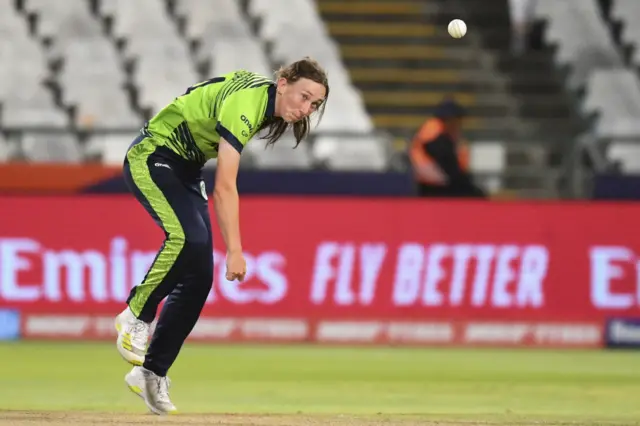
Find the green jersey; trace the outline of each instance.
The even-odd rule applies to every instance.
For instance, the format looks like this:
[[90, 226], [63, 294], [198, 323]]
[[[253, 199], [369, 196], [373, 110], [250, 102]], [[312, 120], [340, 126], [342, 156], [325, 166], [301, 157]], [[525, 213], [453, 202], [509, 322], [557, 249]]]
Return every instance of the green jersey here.
[[160, 146], [165, 146], [184, 158], [202, 165], [209, 159], [217, 158], [219, 141], [221, 136], [240, 152], [250, 139], [257, 133], [265, 119], [274, 115], [276, 88], [274, 82], [263, 76], [248, 71], [240, 70], [193, 85], [187, 91], [157, 113], [145, 126], [142, 132]]

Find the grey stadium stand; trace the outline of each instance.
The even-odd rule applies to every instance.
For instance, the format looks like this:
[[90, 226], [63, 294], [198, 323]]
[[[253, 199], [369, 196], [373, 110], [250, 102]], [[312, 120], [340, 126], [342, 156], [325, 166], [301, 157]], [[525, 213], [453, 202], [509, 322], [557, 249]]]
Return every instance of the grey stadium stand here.
[[[81, 161], [94, 158], [109, 164], [121, 164], [125, 151], [146, 118], [184, 91], [190, 84], [243, 67], [271, 76], [280, 65], [307, 55], [318, 59], [329, 72], [332, 91], [323, 120], [315, 130], [311, 142], [291, 152], [291, 137], [265, 152], [263, 140], [250, 142], [242, 163], [264, 168], [304, 168], [320, 166], [337, 170], [384, 170], [390, 167], [390, 135], [377, 130], [359, 85], [354, 84], [338, 39], [328, 28], [327, 20], [315, 0], [29, 0], [0, 0], [0, 128], [8, 132], [0, 143], [0, 161], [25, 157], [32, 161]], [[611, 157], [628, 158], [640, 133], [636, 118], [640, 110], [640, 87], [638, 80], [640, 29], [637, 19], [640, 2], [633, 0], [613, 0], [611, 16], [622, 23], [622, 42], [635, 47], [627, 64], [594, 0], [571, 1], [537, 0], [536, 17], [547, 22], [544, 40], [556, 46], [555, 64], [571, 70], [567, 89], [586, 92], [579, 109], [584, 115], [595, 114], [599, 117], [592, 132], [611, 143]], [[493, 134], [472, 139], [471, 166], [478, 176], [486, 176], [487, 185], [494, 189], [504, 186], [500, 176], [507, 169], [511, 143]], [[496, 92], [496, 96], [482, 95], [484, 99], [501, 99], [500, 104], [510, 104], [509, 97]], [[463, 41], [476, 43], [472, 32]], [[10, 132], [17, 128], [21, 138]]]

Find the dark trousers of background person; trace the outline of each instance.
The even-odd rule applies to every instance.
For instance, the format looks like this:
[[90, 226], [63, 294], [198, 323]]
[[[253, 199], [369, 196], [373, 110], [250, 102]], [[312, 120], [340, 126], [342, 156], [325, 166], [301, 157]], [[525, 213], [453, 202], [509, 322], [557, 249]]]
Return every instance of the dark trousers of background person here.
[[197, 322], [213, 283], [213, 245], [209, 209], [200, 168], [183, 159], [166, 147], [157, 147], [144, 137], [139, 137], [130, 147], [124, 166], [124, 178], [127, 185], [136, 198], [166, 235], [162, 246], [142, 282], [131, 290], [127, 303], [132, 311], [139, 319], [149, 323], [154, 320], [160, 302], [166, 298], [145, 358], [144, 367], [160, 376], [165, 376], [177, 357], [185, 340]]
[[473, 185], [453, 186], [447, 186], [429, 185], [422, 183], [417, 183], [417, 193], [420, 197], [443, 198], [486, 198], [486, 194], [479, 188]]

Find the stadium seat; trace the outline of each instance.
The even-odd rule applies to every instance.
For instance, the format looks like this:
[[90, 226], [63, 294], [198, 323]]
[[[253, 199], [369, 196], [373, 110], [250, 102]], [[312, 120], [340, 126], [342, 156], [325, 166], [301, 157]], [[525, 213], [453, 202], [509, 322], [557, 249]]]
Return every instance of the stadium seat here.
[[[599, 138], [640, 136], [640, 126], [637, 122], [637, 118], [640, 113], [640, 86], [637, 75], [631, 70], [626, 68], [622, 57], [606, 24], [596, 0], [588, 0], [570, 3], [551, 0], [537, 0], [537, 15], [549, 19], [546, 36], [549, 41], [556, 43], [558, 48], [557, 59], [558, 63], [570, 66], [571, 71], [569, 85], [572, 89], [584, 87], [586, 95], [581, 106], [582, 111], [587, 114], [597, 114], [598, 119], [594, 131]], [[615, 0], [612, 5], [612, 18], [624, 22], [622, 37], [625, 41], [637, 44], [640, 40], [640, 27], [633, 18], [640, 12], [639, 2], [632, 0]]]
[[[102, 157], [106, 163], [120, 164], [126, 148], [142, 125], [146, 109], [156, 113], [193, 84], [206, 78], [239, 69], [253, 70], [271, 78], [279, 65], [308, 56], [318, 59], [329, 73], [332, 91], [323, 120], [314, 133], [331, 137], [359, 159], [351, 160], [352, 155], [329, 155], [327, 166], [343, 169], [353, 167], [380, 169], [385, 167], [385, 144], [353, 136], [351, 143], [330, 132], [369, 134], [374, 128], [359, 92], [352, 83], [335, 43], [329, 35], [313, 0], [247, 0], [248, 17], [237, 0], [216, 0], [213, 8], [210, 0], [69, 0], [53, 2], [49, 0], [0, 0], [0, 63], [11, 65], [0, 67], [0, 125], [4, 128], [49, 127], [66, 129], [70, 125], [83, 129], [118, 130], [112, 134], [97, 133], [89, 138], [86, 154]], [[80, 148], [76, 133], [44, 135], [35, 131], [24, 136], [25, 155], [34, 161], [81, 161], [85, 152]], [[310, 167], [314, 161], [310, 145], [304, 144], [295, 150], [288, 149], [293, 136], [289, 135], [274, 147], [264, 152], [264, 141], [257, 140], [248, 147], [245, 161], [252, 160], [256, 166], [268, 168], [292, 167], [299, 168]], [[207, 76], [201, 75], [203, 60], [211, 63]], [[1, 158], [7, 159], [7, 144], [3, 140]], [[252, 30], [253, 18], [259, 20], [258, 35]], [[29, 17], [35, 18], [34, 34], [30, 34]], [[197, 41], [198, 52], [191, 50], [192, 41]], [[60, 95], [49, 88], [50, 80]], [[47, 148], [38, 150], [38, 144], [46, 144]]]
[[139, 133], [132, 133], [130, 134], [97, 134], [93, 135], [87, 140], [86, 155], [90, 157], [99, 156], [102, 160], [103, 164], [115, 166], [122, 166], [128, 148]]
[[372, 122], [364, 106], [362, 99], [346, 90], [342, 92], [338, 89], [332, 86], [332, 90], [329, 97], [322, 120], [317, 125], [317, 119], [312, 120], [317, 126], [317, 131], [323, 133], [339, 132], [359, 134], [370, 134], [374, 129]]
[[562, 65], [571, 65], [570, 87], [580, 87], [592, 71], [597, 69], [621, 67], [623, 62], [595, 0], [581, 0], [577, 2], [569, 2], [553, 0], [538, 0], [536, 4], [536, 16], [548, 19], [548, 27], [545, 34], [547, 41], [557, 45], [556, 61]]
[[[259, 33], [262, 38], [269, 40], [279, 40], [291, 37], [292, 32], [303, 32], [313, 34], [318, 38], [318, 43], [322, 43], [329, 40], [325, 26], [318, 12], [314, 0], [251, 0], [248, 9], [251, 16], [261, 19], [261, 24], [259, 28]], [[290, 19], [291, 16], [296, 16], [295, 20]]]
[[473, 172], [484, 173], [501, 173], [504, 169], [506, 164], [505, 149], [503, 142], [481, 141], [477, 141], [469, 145], [470, 155], [470, 168]]
[[631, 56], [631, 61], [633, 65], [638, 66], [640, 65], [640, 23], [638, 23], [637, 19], [640, 15], [640, 2], [633, 0], [615, 0], [612, 5], [611, 10], [611, 17], [616, 21], [622, 22], [623, 25], [620, 34], [622, 41], [626, 44], [630, 44], [634, 46]]
[[17, 12], [14, 6], [16, 2], [13, 0], [0, 0], [0, 8], [3, 12], [0, 16], [0, 29], [3, 35], [8, 34], [14, 36], [27, 34], [27, 26], [26, 22]]
[[[65, 127], [68, 122], [67, 116], [54, 105], [52, 93], [41, 84], [42, 73], [35, 70], [31, 73], [27, 70], [20, 72], [20, 68], [4, 68], [0, 73], [0, 102], [2, 106], [2, 124], [7, 127], [41, 126], [54, 127]], [[40, 59], [39, 55], [33, 55], [26, 53], [23, 57], [19, 57], [19, 52], [14, 51], [17, 63], [30, 57], [35, 59], [37, 64]], [[5, 44], [0, 41], [0, 51]], [[0, 54], [0, 62], [5, 63], [1, 58], [6, 57]]]
[[250, 142], [245, 149], [252, 158], [255, 166], [264, 169], [305, 169], [310, 167], [312, 163], [312, 159], [309, 150], [308, 144], [302, 142], [297, 148], [293, 149], [295, 145], [295, 140], [290, 134], [281, 138], [278, 142], [266, 148], [266, 141], [261, 139], [256, 139]]
[[31, 87], [38, 86], [47, 76], [46, 62], [42, 53], [35, 41], [22, 35], [17, 36], [0, 40], [0, 82], [0, 100], [10, 98], [21, 98], [25, 97], [24, 92], [29, 91]]
[[315, 140], [313, 144], [313, 155], [315, 160], [326, 165], [329, 169], [338, 170], [355, 170], [382, 171], [386, 169], [388, 165], [388, 141], [384, 137], [372, 135], [361, 137], [343, 137], [324, 135], [319, 135]]
[[206, 33], [203, 42], [202, 52], [207, 52], [207, 57], [212, 59], [212, 70], [211, 75], [216, 76], [222, 75], [237, 69], [247, 69], [261, 74], [269, 78], [273, 78], [273, 71], [261, 45], [254, 38], [241, 36], [240, 37], [218, 36], [214, 34], [210, 36]]
[[27, 159], [33, 162], [49, 162], [72, 163], [80, 163], [83, 159], [82, 153], [76, 137], [71, 134], [65, 134], [37, 133], [25, 132], [22, 136], [21, 142], [22, 148]]
[[241, 13], [238, 3], [234, 0], [220, 0], [215, 9], [210, 8], [209, 3], [205, 0], [182, 0], [180, 4], [187, 15], [187, 33], [191, 36], [198, 36], [202, 43], [200, 49], [199, 58], [212, 64], [210, 75], [215, 76], [227, 73], [236, 69], [247, 69], [271, 77], [273, 72], [260, 40], [253, 35], [245, 18]]
[[100, 26], [90, 13], [89, 4], [86, 0], [66, 0], [62, 2], [54, 2], [47, 0], [25, 0], [25, 10], [37, 16], [37, 35], [44, 37], [54, 37], [57, 39], [68, 39], [76, 37], [91, 37], [101, 34]]
[[88, 91], [86, 99], [82, 104], [82, 115], [76, 116], [76, 125], [81, 127], [119, 130], [123, 128], [128, 129], [139, 129], [143, 124], [143, 119], [135, 112], [131, 108], [126, 94], [121, 90], [114, 90], [113, 92], [97, 91]]
[[165, 40], [142, 36], [131, 37], [127, 50], [129, 56], [136, 59], [136, 63], [133, 75], [133, 82], [140, 90], [140, 103], [146, 107], [150, 107], [154, 113], [158, 111], [180, 94], [184, 93], [187, 88], [201, 80], [198, 74], [185, 44], [181, 40], [170, 38]]
[[477, 176], [487, 190], [492, 193], [502, 188], [502, 179], [501, 174], [504, 172], [506, 164], [506, 156], [505, 147], [502, 142], [486, 141], [476, 141], [469, 146], [470, 154], [470, 172]]
[[[277, 64], [284, 64], [309, 56], [319, 61], [329, 75], [332, 91], [327, 107], [327, 114], [317, 131], [327, 132], [370, 133], [374, 128], [372, 121], [364, 105], [360, 92], [353, 84], [341, 58], [339, 50], [333, 40], [329, 35], [313, 0], [249, 0], [248, 13], [260, 21], [259, 32], [260, 38], [271, 44], [273, 60]], [[297, 16], [295, 20], [287, 19], [293, 15]]]
[[137, 0], [133, 1], [129, 0], [104, 0], [101, 2], [100, 13], [104, 16], [109, 16], [113, 18], [113, 25], [112, 32], [115, 37], [127, 39], [131, 37], [140, 36], [156, 37], [161, 40], [175, 39], [179, 37], [177, 28], [167, 12], [166, 3], [162, 0]]
[[76, 123], [81, 126], [90, 121], [94, 127], [115, 128], [139, 125], [140, 120], [130, 106], [125, 89], [126, 77], [120, 65], [120, 59], [114, 46], [105, 38], [89, 38], [83, 40], [67, 41], [64, 51], [64, 64], [58, 80], [62, 90], [62, 100], [64, 104], [77, 106]]
[[637, 119], [640, 115], [640, 82], [636, 74], [628, 69], [616, 69], [612, 70], [601, 70], [592, 72], [588, 78], [586, 86], [586, 95], [583, 105], [583, 110], [587, 113], [597, 112], [599, 116], [595, 132], [600, 137], [613, 137], [636, 136], [640, 135], [640, 123]]
[[236, 0], [216, 0], [214, 8], [210, 0], [178, 0], [176, 10], [177, 14], [186, 18], [186, 36], [192, 39], [199, 39], [203, 38], [207, 35], [212, 35], [212, 31], [217, 35], [223, 37], [230, 35], [242, 35], [247, 37], [251, 36], [251, 32], [247, 23], [240, 11], [239, 4]]
[[126, 79], [119, 56], [114, 45], [104, 36], [98, 21], [91, 13], [88, 2], [84, 0], [68, 0], [59, 4], [44, 0], [26, 0], [25, 9], [38, 17], [37, 35], [51, 38], [53, 43], [49, 52], [51, 57], [62, 59], [62, 68], [57, 80], [62, 90], [62, 100], [64, 104], [76, 107], [76, 124], [82, 126], [89, 123], [93, 126], [108, 128], [115, 128], [134, 125], [139, 126], [139, 121], [131, 109], [124, 90]]
[[2, 120], [3, 127], [11, 128], [38, 127], [65, 128], [68, 124], [68, 117], [60, 110], [54, 106], [48, 93], [44, 92], [31, 99], [6, 101], [3, 103]]
[[611, 160], [615, 160], [619, 162], [624, 173], [635, 174], [640, 174], [640, 143], [636, 142], [620, 141], [614, 141], [610, 145], [608, 151], [608, 158]]

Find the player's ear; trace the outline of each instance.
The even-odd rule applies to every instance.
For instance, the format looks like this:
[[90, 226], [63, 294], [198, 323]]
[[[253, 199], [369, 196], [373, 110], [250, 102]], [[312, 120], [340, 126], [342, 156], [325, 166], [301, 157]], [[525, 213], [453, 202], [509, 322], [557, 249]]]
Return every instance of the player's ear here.
[[287, 78], [281, 77], [277, 80], [277, 88], [279, 93], [282, 94], [286, 88], [286, 87], [288, 84]]

